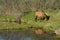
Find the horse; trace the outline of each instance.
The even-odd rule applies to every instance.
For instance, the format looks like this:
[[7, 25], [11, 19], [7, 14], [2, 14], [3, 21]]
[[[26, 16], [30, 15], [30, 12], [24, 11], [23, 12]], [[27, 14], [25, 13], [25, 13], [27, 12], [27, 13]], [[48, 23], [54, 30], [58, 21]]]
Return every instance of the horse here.
[[49, 20], [50, 16], [48, 16], [43, 10], [41, 11], [36, 11], [35, 14], [35, 20], [36, 22], [38, 17], [39, 18], [42, 20], [46, 20], [44, 19]]

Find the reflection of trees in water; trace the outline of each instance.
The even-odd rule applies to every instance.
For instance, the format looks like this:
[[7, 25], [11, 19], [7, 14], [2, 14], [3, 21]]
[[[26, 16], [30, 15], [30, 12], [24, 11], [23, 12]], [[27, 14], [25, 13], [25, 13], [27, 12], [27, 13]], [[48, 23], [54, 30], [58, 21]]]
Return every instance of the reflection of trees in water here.
[[0, 35], [2, 35], [4, 39], [5, 40], [29, 40], [27, 39], [32, 40], [57, 40], [55, 35], [51, 35], [53, 34], [48, 32], [46, 33], [41, 35], [35, 34], [36, 33], [31, 30], [7, 30], [9, 31], [5, 30], [0, 30]]
[[5, 40], [7, 40], [8, 39], [7, 30], [0, 30], [0, 36]]

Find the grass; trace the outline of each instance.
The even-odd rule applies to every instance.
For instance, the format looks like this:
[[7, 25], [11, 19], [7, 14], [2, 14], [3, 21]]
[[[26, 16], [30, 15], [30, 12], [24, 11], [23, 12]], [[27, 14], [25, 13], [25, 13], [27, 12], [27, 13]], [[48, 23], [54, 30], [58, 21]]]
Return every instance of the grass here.
[[[45, 11], [50, 15], [50, 19], [48, 21], [44, 20], [44, 21], [39, 20], [36, 22], [35, 23], [34, 16], [34, 12], [31, 12], [24, 16], [23, 16], [21, 20], [22, 20], [22, 24], [20, 24], [13, 22], [1, 22], [2, 21], [4, 21], [8, 19], [11, 20], [15, 20], [15, 17], [13, 16], [8, 16], [10, 15], [5, 16], [7, 15], [0, 16], [0, 26], [0, 30], [7, 29], [8, 30], [12, 30], [16, 29], [20, 30], [21, 29], [26, 30], [31, 28], [32, 26], [33, 29], [41, 27], [43, 27], [44, 30], [48, 32], [49, 30], [53, 30], [60, 29], [60, 10], [56, 10], [52, 11], [53, 10], [47, 10], [49, 11]], [[56, 36], [57, 40], [60, 40], [60, 36]]]
[[32, 12], [28, 14], [22, 18], [25, 22], [28, 22], [26, 23], [32, 25], [32, 27], [42, 27], [46, 30], [50, 30], [53, 29], [54, 30], [60, 28], [60, 16], [59, 18], [60, 14], [60, 10], [55, 10], [53, 11], [47, 11], [47, 12], [50, 16], [50, 20], [49, 21], [45, 21], [44, 19], [44, 21], [38, 20], [38, 22], [35, 22], [34, 19], [34, 13]]
[[[49, 11], [45, 11], [50, 15], [50, 20], [46, 21], [45, 19], [44, 21], [38, 20], [36, 23], [34, 20], [34, 12], [31, 12], [24, 16], [23, 16], [21, 20], [22, 20], [22, 24], [20, 24], [12, 22], [11, 23], [9, 22], [0, 22], [0, 29], [27, 29], [32, 26], [33, 28], [38, 27], [42, 27], [47, 31], [53, 29], [53, 30], [58, 29], [60, 28], [60, 10], [55, 10], [51, 11], [53, 10], [47, 10]], [[16, 18], [12, 16], [8, 16], [4, 15], [2, 16], [0, 16], [1, 21], [2, 20], [6, 20], [7, 18], [11, 20], [15, 19]]]

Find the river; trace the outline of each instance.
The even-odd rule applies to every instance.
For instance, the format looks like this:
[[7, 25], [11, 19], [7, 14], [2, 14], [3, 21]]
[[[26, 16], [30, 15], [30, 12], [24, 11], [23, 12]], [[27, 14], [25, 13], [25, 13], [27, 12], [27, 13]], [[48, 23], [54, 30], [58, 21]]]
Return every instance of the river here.
[[57, 40], [55, 36], [50, 34], [44, 33], [46, 34], [41, 35], [37, 34], [34, 34], [36, 33], [31, 30], [0, 30], [0, 40]]

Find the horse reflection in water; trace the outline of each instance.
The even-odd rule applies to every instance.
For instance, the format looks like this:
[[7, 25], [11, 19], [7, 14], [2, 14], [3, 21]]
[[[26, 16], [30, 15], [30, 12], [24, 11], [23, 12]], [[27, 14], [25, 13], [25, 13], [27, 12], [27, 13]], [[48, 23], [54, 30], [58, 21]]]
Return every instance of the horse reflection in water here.
[[[38, 28], [34, 30], [34, 31], [36, 35], [36, 37], [38, 40], [58, 40], [56, 38], [56, 34], [52, 31], [47, 31], [49, 32], [44, 31], [43, 28]], [[37, 37], [38, 37], [39, 38], [37, 38]]]
[[46, 32], [42, 29], [44, 28], [38, 28], [33, 31], [37, 34], [41, 34], [40, 35], [45, 33]]

